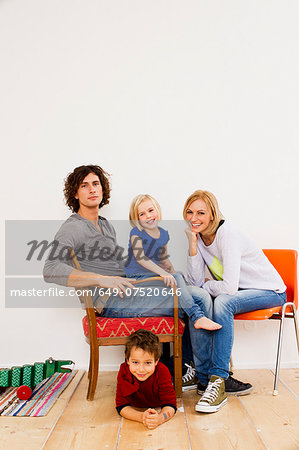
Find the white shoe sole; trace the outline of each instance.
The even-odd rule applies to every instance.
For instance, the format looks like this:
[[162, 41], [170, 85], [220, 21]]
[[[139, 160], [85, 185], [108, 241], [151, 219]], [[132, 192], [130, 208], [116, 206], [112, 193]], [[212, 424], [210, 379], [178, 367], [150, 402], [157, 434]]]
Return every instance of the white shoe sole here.
[[[247, 389], [242, 391], [232, 392], [225, 392], [227, 396], [241, 396], [250, 394], [253, 390], [253, 386]], [[204, 395], [202, 394], [206, 391], [202, 390], [197, 390], [197, 394], [200, 395]]]
[[207, 413], [211, 413], [216, 412], [220, 409], [227, 404], [227, 398], [225, 398], [220, 404], [216, 405], [210, 405], [205, 402], [202, 402], [200, 401], [196, 404], [195, 409], [197, 412]]
[[183, 386], [182, 388], [182, 391], [196, 390], [197, 388], [197, 384], [194, 385], [187, 386]]

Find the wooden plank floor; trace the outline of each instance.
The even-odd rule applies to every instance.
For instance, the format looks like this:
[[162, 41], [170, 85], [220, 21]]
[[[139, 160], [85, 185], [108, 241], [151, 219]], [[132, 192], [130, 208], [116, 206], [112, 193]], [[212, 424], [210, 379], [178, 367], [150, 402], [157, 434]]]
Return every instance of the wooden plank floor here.
[[195, 391], [184, 392], [183, 399], [178, 403], [179, 408], [175, 417], [155, 430], [148, 430], [141, 424], [122, 419], [117, 414], [114, 407], [116, 372], [104, 372], [100, 374], [99, 383], [94, 402], [86, 402], [87, 384], [87, 373], [83, 378], [64, 411], [62, 406], [68, 394], [66, 389], [46, 418], [0, 418], [0, 450], [16, 450], [20, 448], [55, 450], [79, 449], [85, 450], [100, 449], [134, 450], [164, 450], [211, 449], [215, 450], [238, 449], [254, 450], [262, 449], [299, 450], [299, 369], [283, 369], [280, 374], [279, 395], [272, 397], [273, 373], [269, 370], [257, 370], [235, 371], [234, 376], [242, 380], [251, 382], [254, 386], [254, 392], [250, 395], [239, 397], [229, 397], [227, 405], [216, 414], [200, 414], [194, 411], [194, 407], [199, 398]]
[[58, 398], [55, 403], [46, 416], [42, 417], [0, 417], [0, 449], [3, 450], [23, 450], [24, 448], [32, 450], [39, 450], [47, 439], [48, 436], [52, 431], [57, 421], [63, 412], [73, 393], [82, 379], [84, 371], [80, 370], [71, 382]]

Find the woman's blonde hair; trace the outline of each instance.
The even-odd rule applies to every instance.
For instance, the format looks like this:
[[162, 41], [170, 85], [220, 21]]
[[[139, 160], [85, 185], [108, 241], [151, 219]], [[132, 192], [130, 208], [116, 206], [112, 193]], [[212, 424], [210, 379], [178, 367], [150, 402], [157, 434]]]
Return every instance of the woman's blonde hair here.
[[146, 200], [150, 200], [158, 213], [158, 220], [161, 220], [162, 215], [160, 206], [156, 200], [151, 196], [147, 194], [141, 194], [137, 196], [133, 199], [133, 200], [130, 207], [129, 216], [130, 223], [132, 227], [137, 227], [140, 231], [144, 228], [140, 225], [140, 223], [138, 219], [138, 207], [142, 202]]
[[212, 216], [212, 221], [210, 225], [207, 230], [206, 229], [207, 234], [214, 234], [218, 228], [220, 221], [224, 218], [219, 208], [217, 200], [215, 196], [211, 192], [207, 191], [200, 190], [196, 190], [195, 192], [188, 197], [185, 203], [183, 211], [183, 216], [186, 221], [187, 219], [187, 211], [192, 203], [197, 200], [203, 200], [206, 204]]

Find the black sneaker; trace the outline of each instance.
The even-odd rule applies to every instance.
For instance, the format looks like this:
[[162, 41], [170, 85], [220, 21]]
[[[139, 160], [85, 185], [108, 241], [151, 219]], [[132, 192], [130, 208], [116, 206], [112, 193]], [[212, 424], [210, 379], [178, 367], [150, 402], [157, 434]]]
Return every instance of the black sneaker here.
[[240, 396], [249, 394], [253, 389], [253, 386], [249, 383], [244, 383], [234, 378], [230, 375], [229, 376], [227, 380], [225, 380], [225, 391], [227, 395], [236, 395]]
[[[236, 379], [231, 376], [232, 372], [230, 372], [229, 378], [225, 380], [225, 391], [227, 395], [235, 395], [240, 396], [249, 394], [253, 389], [253, 386], [249, 383], [244, 383]], [[200, 381], [197, 387], [197, 392], [200, 396], [201, 395], [205, 392], [207, 386], [203, 385]]]
[[184, 391], [196, 389], [197, 387], [198, 380], [196, 376], [196, 373], [193, 362], [190, 362], [190, 365], [186, 363], [185, 364], [186, 368], [187, 366], [187, 370], [185, 374], [182, 378], [182, 390]]
[[197, 391], [198, 395], [202, 395], [205, 391], [207, 387], [207, 385], [203, 385], [199, 380], [197, 387]]

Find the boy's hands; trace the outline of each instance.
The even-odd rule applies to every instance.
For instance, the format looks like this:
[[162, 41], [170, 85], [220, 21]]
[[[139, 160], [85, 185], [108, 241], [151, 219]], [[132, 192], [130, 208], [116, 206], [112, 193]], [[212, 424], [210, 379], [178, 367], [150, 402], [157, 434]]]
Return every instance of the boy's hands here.
[[163, 423], [163, 419], [162, 416], [154, 409], [150, 408], [143, 412], [143, 425], [150, 429], [154, 429], [158, 426]]

